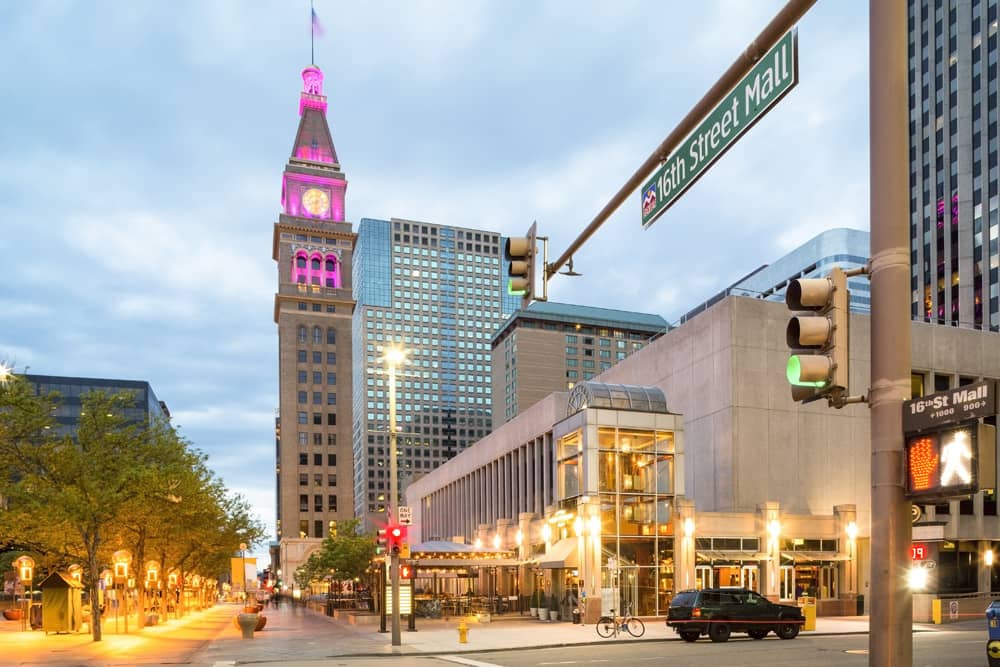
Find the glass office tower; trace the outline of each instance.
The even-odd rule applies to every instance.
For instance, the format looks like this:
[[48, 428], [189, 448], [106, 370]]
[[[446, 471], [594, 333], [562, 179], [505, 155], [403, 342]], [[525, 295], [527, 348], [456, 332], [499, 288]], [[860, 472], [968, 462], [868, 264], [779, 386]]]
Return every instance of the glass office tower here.
[[405, 350], [407, 361], [397, 371], [397, 457], [401, 492], [410, 478], [433, 469], [492, 431], [490, 341], [497, 328], [520, 306], [520, 298], [506, 293], [502, 236], [494, 232], [399, 219], [383, 220], [361, 219], [353, 263], [354, 294], [357, 305], [353, 320], [353, 403], [354, 515], [373, 520], [386, 509], [389, 490], [388, 385], [384, 351], [392, 345]]
[[1000, 327], [1000, 305], [998, 301], [998, 150], [997, 127], [997, 0], [909, 0], [908, 5], [908, 54], [910, 165], [911, 308], [914, 319], [948, 325], [997, 331]]

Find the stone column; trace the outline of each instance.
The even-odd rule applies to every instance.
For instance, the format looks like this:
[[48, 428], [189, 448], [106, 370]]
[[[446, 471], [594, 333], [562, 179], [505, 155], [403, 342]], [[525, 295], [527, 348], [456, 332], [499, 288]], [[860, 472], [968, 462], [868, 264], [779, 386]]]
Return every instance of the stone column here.
[[768, 501], [758, 506], [758, 513], [762, 543], [766, 545], [766, 551], [768, 559], [765, 563], [765, 575], [762, 582], [761, 593], [770, 600], [777, 601], [780, 596], [780, 576], [781, 556], [780, 549], [781, 539], [780, 504], [775, 501]]
[[696, 588], [696, 554], [695, 539], [698, 531], [695, 513], [695, 503], [693, 499], [682, 497], [675, 497], [676, 516], [674, 524], [675, 560], [674, 594], [682, 590]]
[[860, 529], [856, 522], [856, 505], [852, 504], [834, 505], [834, 513], [838, 537], [847, 546], [843, 551], [848, 557], [840, 571], [840, 599], [854, 600], [858, 593], [858, 578], [859, 568], [858, 541], [860, 537]]

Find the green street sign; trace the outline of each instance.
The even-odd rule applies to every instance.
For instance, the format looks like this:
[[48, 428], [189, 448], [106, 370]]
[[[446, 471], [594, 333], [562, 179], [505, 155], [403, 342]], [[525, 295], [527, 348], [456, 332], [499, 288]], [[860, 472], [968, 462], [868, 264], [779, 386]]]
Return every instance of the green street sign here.
[[640, 191], [642, 225], [647, 228], [675, 201], [727, 150], [798, 82], [797, 53], [797, 32], [794, 28], [785, 34], [667, 159]]

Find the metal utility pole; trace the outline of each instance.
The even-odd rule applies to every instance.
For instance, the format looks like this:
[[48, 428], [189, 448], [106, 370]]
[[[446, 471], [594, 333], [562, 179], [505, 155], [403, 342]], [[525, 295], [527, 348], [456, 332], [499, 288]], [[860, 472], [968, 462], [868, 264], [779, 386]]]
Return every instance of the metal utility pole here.
[[909, 501], [904, 497], [902, 403], [911, 396], [911, 341], [909, 295], [908, 163], [907, 56], [907, 20], [905, 0], [870, 0], [870, 190], [871, 270], [871, 487], [871, 563], [869, 664], [890, 667], [912, 666], [912, 596], [906, 584], [912, 534]]
[[[398, 505], [397, 437], [396, 418], [396, 365], [402, 355], [391, 349], [387, 354], [389, 377], [389, 438], [390, 460], [390, 493], [388, 509], [394, 523], [397, 521]], [[390, 581], [392, 589], [391, 632], [391, 646], [401, 646], [399, 575], [399, 555], [390, 547]]]

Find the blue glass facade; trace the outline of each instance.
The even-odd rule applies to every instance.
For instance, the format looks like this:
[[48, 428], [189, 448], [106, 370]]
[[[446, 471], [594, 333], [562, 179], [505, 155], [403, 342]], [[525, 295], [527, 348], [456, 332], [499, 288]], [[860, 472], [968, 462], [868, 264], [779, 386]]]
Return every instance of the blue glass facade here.
[[110, 395], [121, 393], [131, 393], [135, 398], [135, 402], [124, 409], [124, 414], [129, 424], [150, 425], [155, 419], [169, 417], [163, 406], [157, 398], [148, 382], [139, 381], [36, 375], [24, 376], [32, 385], [37, 396], [55, 392], [59, 394], [58, 405], [53, 415], [57, 423], [56, 430], [59, 435], [75, 435], [79, 422], [83, 395], [93, 391], [100, 391]]
[[398, 456], [401, 490], [411, 476], [430, 471], [491, 431], [490, 341], [497, 328], [520, 306], [520, 298], [506, 295], [502, 236], [492, 232], [397, 219], [388, 220], [361, 219], [353, 267], [354, 294], [357, 304], [352, 324], [354, 357], [352, 442], [354, 450], [355, 515], [364, 516], [385, 511], [389, 489], [388, 428], [388, 389], [383, 353], [390, 345], [405, 349], [408, 361], [397, 374]]

